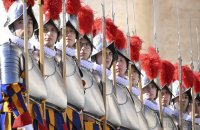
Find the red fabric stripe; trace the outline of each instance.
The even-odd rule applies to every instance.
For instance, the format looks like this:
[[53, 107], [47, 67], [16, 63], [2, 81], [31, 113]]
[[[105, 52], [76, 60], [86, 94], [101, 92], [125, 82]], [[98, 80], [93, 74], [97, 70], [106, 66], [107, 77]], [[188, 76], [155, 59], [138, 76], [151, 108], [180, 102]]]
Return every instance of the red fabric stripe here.
[[12, 127], [15, 128], [21, 127], [26, 125], [34, 123], [32, 121], [32, 119], [29, 113], [29, 112], [27, 112], [23, 113], [24, 114], [17, 116], [19, 117], [15, 117], [17, 118], [15, 119]]

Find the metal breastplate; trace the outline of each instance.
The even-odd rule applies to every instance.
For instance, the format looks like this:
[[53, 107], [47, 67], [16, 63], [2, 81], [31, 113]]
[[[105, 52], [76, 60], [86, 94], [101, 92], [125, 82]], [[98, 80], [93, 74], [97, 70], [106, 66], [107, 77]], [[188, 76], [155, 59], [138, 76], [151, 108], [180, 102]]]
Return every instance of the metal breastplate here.
[[192, 130], [192, 122], [183, 120], [183, 130]]
[[165, 130], [178, 130], [178, 129], [173, 120], [171, 117], [164, 115], [163, 116], [163, 126]]
[[46, 99], [47, 95], [47, 91], [45, 82], [43, 76], [42, 76], [38, 66], [36, 63], [36, 62], [31, 55], [29, 55], [28, 68], [29, 66], [28, 72], [29, 70], [28, 74], [29, 80], [28, 84], [29, 82], [29, 94], [34, 97], [40, 99]]
[[124, 127], [132, 130], [133, 129], [138, 129], [140, 128], [138, 124], [139, 124], [139, 123], [136, 111], [135, 109], [135, 105], [126, 87], [127, 86], [124, 86], [117, 84], [116, 89], [116, 94], [118, 102], [120, 109], [122, 125], [122, 127]]
[[136, 98], [136, 96], [132, 94], [132, 97], [134, 101], [135, 105], [136, 112], [138, 117], [140, 128], [142, 130], [149, 130], [148, 124], [146, 119], [142, 110], [144, 106], [143, 105], [138, 98], [137, 96]]
[[60, 108], [63, 109], [67, 108], [67, 96], [66, 91], [63, 80], [62, 79], [61, 75], [57, 66], [54, 59], [46, 56], [44, 58], [44, 69], [45, 81], [47, 88], [47, 103], [49, 103], [53, 105], [53, 107], [55, 106]]
[[4, 84], [10, 84], [15, 83], [20, 81], [20, 77], [21, 73], [24, 68], [24, 65], [23, 54], [21, 50], [18, 46], [11, 44], [13, 43], [8, 42], [7, 43], [1, 44], [0, 45], [0, 75], [1, 83]]
[[159, 118], [156, 112], [152, 110], [146, 106], [144, 106], [144, 113], [148, 123], [149, 129], [154, 130], [161, 130], [161, 126]]
[[[113, 87], [112, 81], [107, 78], [106, 79], [106, 116], [108, 123], [110, 123], [115, 126], [121, 126], [121, 119], [120, 110], [115, 94], [114, 96]], [[95, 71], [94, 70], [93, 74], [99, 84], [101, 81], [101, 75], [100, 75]]]
[[94, 77], [90, 71], [91, 70], [84, 69], [86, 68], [81, 68], [81, 69], [83, 73], [83, 79], [85, 82], [85, 103], [83, 111], [87, 114], [91, 115], [89, 116], [94, 116], [94, 118], [100, 119], [104, 114], [105, 116], [105, 109], [102, 95], [97, 82]]
[[68, 105], [69, 105], [74, 108], [78, 110], [80, 110], [84, 108], [85, 101], [84, 92], [84, 86], [83, 88], [82, 80], [80, 74], [79, 69], [73, 58], [69, 56], [66, 56], [66, 85], [67, 91]]

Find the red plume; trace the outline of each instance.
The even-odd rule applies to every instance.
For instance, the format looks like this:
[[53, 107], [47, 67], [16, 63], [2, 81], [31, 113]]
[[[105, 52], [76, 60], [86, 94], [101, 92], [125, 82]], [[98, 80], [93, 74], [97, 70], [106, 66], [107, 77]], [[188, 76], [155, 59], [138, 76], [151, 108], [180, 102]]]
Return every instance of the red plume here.
[[94, 21], [92, 28], [92, 32], [93, 36], [97, 36], [96, 35], [101, 32], [102, 28], [102, 22], [101, 18], [97, 17]]
[[84, 6], [86, 7], [81, 7], [79, 10], [78, 15], [79, 29], [81, 30], [79, 30], [81, 34], [87, 34], [91, 33], [92, 29], [92, 26], [94, 22], [94, 17], [93, 10], [88, 6]]
[[142, 40], [137, 36], [134, 36], [130, 37], [130, 49], [131, 51], [130, 52], [131, 56], [131, 60], [136, 62], [140, 61], [139, 60], [140, 51], [142, 47]]
[[175, 71], [174, 72], [173, 78], [173, 82], [177, 80], [179, 80], [179, 66], [177, 62], [176, 64], [174, 64]]
[[145, 72], [148, 77], [148, 78], [153, 79], [157, 77], [160, 67], [160, 58], [158, 54], [156, 52], [154, 48], [150, 47], [149, 50], [148, 54], [142, 54], [140, 55], [141, 65], [142, 68]]
[[[106, 18], [106, 38], [108, 41], [109, 42], [114, 41], [117, 33], [117, 29], [118, 29], [116, 25], [114, 24], [110, 18]], [[94, 22], [92, 32], [93, 32], [93, 36], [95, 36], [99, 33], [102, 33], [102, 19], [100, 18], [96, 18]]]
[[182, 76], [183, 84], [185, 88], [191, 88], [193, 85], [194, 75], [192, 70], [187, 66], [182, 66]]
[[[194, 75], [192, 70], [186, 65], [184, 66], [182, 66], [182, 76], [183, 86], [186, 88], [191, 88], [193, 85]], [[175, 66], [175, 72], [173, 77], [174, 79], [172, 80], [176, 81], [174, 80], [179, 80], [179, 66], [177, 62], [174, 66]]]
[[117, 29], [117, 27], [110, 18], [106, 18], [106, 39], [110, 42], [114, 40], [117, 34], [118, 27]]
[[44, 6], [43, 11], [45, 15], [45, 19], [48, 20], [50, 19], [55, 20], [59, 19], [59, 14], [61, 13], [62, 9], [62, 0], [44, 0]]
[[69, 14], [73, 15], [77, 15], [80, 8], [81, 8], [81, 4], [80, 0], [67, 0], [66, 5], [66, 12]]
[[166, 60], [162, 60], [161, 62], [160, 75], [160, 82], [161, 86], [164, 86], [166, 83], [168, 87], [172, 82], [173, 80], [174, 71], [175, 73], [175, 68], [173, 64]]
[[124, 49], [126, 49], [126, 44], [127, 46], [126, 41], [126, 39], [124, 34], [121, 30], [117, 29], [117, 34], [115, 38], [115, 42], [113, 43], [115, 43], [115, 47], [119, 50]]
[[194, 89], [195, 93], [200, 93], [200, 73], [195, 72], [194, 75], [194, 84], [193, 82], [194, 86]]
[[6, 11], [7, 13], [10, 7], [16, 0], [3, 0], [3, 4]]
[[34, 0], [28, 0], [27, 3], [27, 7], [31, 6], [32, 7], [33, 7], [35, 3]]

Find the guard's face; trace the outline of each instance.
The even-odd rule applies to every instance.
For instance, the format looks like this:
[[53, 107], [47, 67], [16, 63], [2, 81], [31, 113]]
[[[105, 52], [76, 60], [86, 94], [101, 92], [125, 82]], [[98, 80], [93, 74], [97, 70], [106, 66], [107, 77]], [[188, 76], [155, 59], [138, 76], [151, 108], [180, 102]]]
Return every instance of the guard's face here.
[[[20, 18], [13, 23], [14, 32], [16, 36], [21, 38], [24, 39], [24, 27], [23, 20], [23, 16], [20, 17]], [[28, 20], [27, 25], [28, 35], [28, 39], [30, 39], [32, 37], [33, 33], [33, 22], [32, 18], [28, 15], [27, 16], [27, 22]]]
[[81, 48], [80, 51], [80, 58], [84, 60], [88, 60], [92, 52], [91, 43], [87, 40], [85, 38], [81, 38], [80, 43]]
[[54, 45], [56, 42], [58, 35], [57, 29], [52, 24], [48, 23], [44, 25], [44, 45], [52, 49], [54, 49]]
[[140, 76], [134, 67], [132, 67], [131, 77], [133, 85], [133, 86], [137, 86], [138, 82], [139, 82], [139, 78]]
[[126, 75], [127, 68], [127, 64], [125, 58], [123, 56], [119, 55], [118, 54], [118, 59], [116, 63], [116, 75], [118, 76], [125, 77]]
[[153, 101], [155, 100], [157, 92], [157, 87], [152, 83], [149, 84], [145, 87], [143, 89], [143, 97], [146, 99]]
[[66, 46], [70, 48], [73, 48], [76, 42], [76, 34], [75, 30], [71, 27], [70, 26], [66, 26]]
[[[186, 112], [187, 110], [187, 108], [189, 104], [189, 96], [188, 95], [184, 93], [182, 96], [182, 102], [181, 103], [183, 107], [183, 112]], [[179, 97], [176, 97], [174, 100], [174, 104], [176, 109], [179, 109]]]
[[[106, 67], [108, 70], [111, 65], [113, 58], [113, 54], [111, 50], [107, 48], [106, 49]], [[100, 52], [96, 55], [96, 58], [97, 64], [102, 64], [102, 51]]]
[[161, 90], [162, 100], [162, 105], [166, 107], [170, 104], [170, 100], [171, 96], [169, 92], [170, 91], [165, 90], [167, 89], [163, 89]]

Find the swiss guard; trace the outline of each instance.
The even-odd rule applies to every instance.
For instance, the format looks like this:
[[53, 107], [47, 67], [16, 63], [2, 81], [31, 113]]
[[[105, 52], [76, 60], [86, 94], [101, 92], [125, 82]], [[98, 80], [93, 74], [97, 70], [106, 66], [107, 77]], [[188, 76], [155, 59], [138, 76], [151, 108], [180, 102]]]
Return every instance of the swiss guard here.
[[[161, 60], [160, 71], [159, 75], [160, 79], [161, 93], [161, 98], [163, 117], [163, 126], [165, 129], [176, 128], [176, 126], [174, 122], [172, 117], [173, 117], [174, 112], [172, 108], [171, 107], [171, 100], [173, 95], [171, 89], [171, 84], [173, 81], [173, 77], [175, 70], [175, 69], [174, 65], [170, 62], [166, 60]], [[159, 100], [157, 97], [157, 102], [159, 102]]]
[[169, 116], [172, 116], [173, 112], [173, 111], [170, 107], [171, 100], [173, 95], [171, 88], [171, 86], [170, 86], [173, 81], [173, 77], [175, 70], [175, 69], [174, 65], [170, 62], [166, 60], [161, 60], [161, 65], [160, 72], [159, 76], [160, 74], [160, 79], [161, 91], [162, 99], [163, 113]]
[[[127, 56], [126, 49], [125, 50], [126, 44], [126, 39], [122, 31], [118, 29], [117, 32], [117, 36], [114, 43], [117, 49], [118, 55], [118, 59], [116, 62], [116, 84], [117, 82], [116, 89], [116, 95], [120, 110], [121, 118], [122, 123], [120, 129], [138, 129], [141, 127], [137, 124], [139, 124], [139, 122], [135, 108], [135, 105], [127, 86], [129, 85], [129, 82], [127, 78], [128, 71], [128, 67], [130, 60]], [[113, 78], [111, 77], [110, 77], [111, 79]]]
[[[93, 27], [93, 36], [94, 34], [93, 43], [94, 47], [91, 59], [95, 63], [93, 67], [93, 72], [92, 72], [97, 81], [100, 86], [101, 91], [103, 92], [102, 83], [102, 71], [103, 73], [102, 66], [102, 52], [103, 48], [102, 43], [103, 43], [102, 30], [102, 19], [100, 18], [96, 18]], [[111, 80], [107, 78], [106, 79], [106, 110], [107, 128], [108, 130], [112, 130], [120, 127], [121, 125], [121, 119], [120, 112], [116, 97], [114, 94], [113, 89], [113, 85]], [[108, 77], [112, 74], [111, 73], [110, 69], [113, 63], [113, 62], [117, 60], [117, 53], [114, 44], [113, 40], [115, 36], [114, 34], [117, 27], [113, 24], [111, 19], [106, 19], [106, 69], [106, 77]]]
[[[195, 126], [199, 128], [197, 128], [196, 129], [200, 128], [199, 127], [200, 122], [200, 94], [199, 96], [200, 90], [200, 80], [199, 82], [200, 74], [198, 72], [194, 72], [194, 80], [193, 84], [195, 95], [194, 94], [195, 104], [195, 115], [194, 113], [195, 117], [195, 123], [199, 125], [197, 125]], [[192, 102], [189, 107], [189, 116], [187, 118], [188, 121], [192, 121]]]
[[94, 17], [93, 10], [88, 6], [82, 6], [79, 10], [78, 16], [79, 28], [79, 32], [80, 32], [82, 36], [80, 40], [80, 59], [81, 59], [80, 63], [81, 67], [81, 71], [83, 72], [83, 79], [85, 84], [84, 89], [85, 87], [85, 102], [84, 106], [83, 113], [84, 126], [85, 130], [100, 130], [102, 129], [101, 125], [102, 119], [105, 115], [105, 109], [102, 94], [100, 90], [98, 82], [97, 82], [92, 73], [92, 71], [94, 63], [90, 61], [90, 58], [94, 47], [93, 45], [93, 41], [92, 28], [94, 21]]
[[[43, 79], [39, 69], [33, 59], [31, 55], [31, 45], [28, 41], [29, 59], [28, 63], [30, 67], [29, 66], [29, 84], [28, 82], [29, 88], [29, 92], [26, 91], [25, 80], [26, 76], [25, 75], [25, 70], [24, 51], [23, 53], [24, 45], [24, 40], [23, 8], [23, 4], [21, 1], [9, 0], [3, 0], [4, 6], [7, 12], [7, 20], [4, 26], [8, 27], [12, 34], [12, 35], [8, 37], [8, 40], [0, 45], [0, 50], [1, 56], [0, 54], [1, 70], [1, 106], [0, 104], [1, 114], [0, 118], [1, 122], [1, 130], [7, 129], [18, 128], [28, 129], [39, 128], [44, 129], [45, 124], [42, 118], [42, 114], [40, 110], [41, 101], [46, 99], [47, 94], [46, 91], [46, 87]], [[33, 7], [35, 1], [29, 0], [27, 4], [27, 12], [28, 40], [32, 37], [34, 31], [38, 26], [32, 10], [32, 5]], [[30, 105], [29, 103], [31, 115], [28, 111], [28, 109], [25, 104], [25, 99], [23, 98], [24, 94], [27, 95], [27, 93], [31, 94], [30, 95]], [[37, 90], [39, 83], [41, 92]], [[35, 81], [39, 82], [36, 86]]]
[[[65, 109], [67, 108], [67, 96], [65, 87], [59, 67], [57, 63], [57, 53], [54, 46], [58, 41], [60, 37], [60, 21], [59, 14], [61, 13], [62, 9], [62, 1], [60, 0], [46, 0], [44, 1], [43, 16], [43, 26], [44, 30], [43, 34], [44, 38], [44, 77], [47, 89], [46, 110], [46, 120], [47, 128], [51, 130], [52, 129], [66, 130], [67, 128], [66, 122], [64, 120], [63, 113], [65, 113]], [[39, 31], [40, 27], [35, 31], [35, 35], [38, 40], [39, 37]], [[40, 51], [39, 43], [35, 44], [35, 48]], [[38, 59], [40, 58], [36, 58], [36, 60]]]
[[142, 48], [142, 44], [143, 42], [141, 38], [139, 36], [135, 35], [134, 36], [130, 36], [130, 55], [131, 61], [129, 62], [132, 62], [131, 67], [132, 67], [131, 70], [132, 89], [132, 97], [134, 101], [135, 105], [135, 107], [137, 114], [140, 126], [140, 129], [144, 130], [148, 130], [149, 128], [147, 121], [144, 115], [143, 109], [144, 105], [143, 105], [138, 97], [140, 96], [140, 90], [139, 88], [141, 84], [141, 72], [138, 66], [137, 65], [139, 61], [140, 52]]
[[159, 72], [160, 66], [160, 58], [155, 49], [151, 47], [150, 47], [147, 54], [141, 54], [140, 58], [141, 62], [141, 66], [143, 70], [141, 78], [142, 78], [142, 92], [144, 100], [144, 113], [148, 123], [150, 129], [156, 128], [159, 129], [162, 127], [158, 116], [159, 114], [158, 104], [156, 103], [156, 99], [158, 96], [158, 91], [160, 91], [160, 87], [156, 84], [155, 80], [157, 77]]
[[[184, 66], [182, 66], [182, 77], [183, 81], [182, 88], [182, 98], [181, 103], [183, 108], [182, 109], [183, 115], [184, 125], [182, 125], [186, 128], [191, 128], [191, 122], [188, 122], [187, 118], [189, 114], [189, 105], [191, 102], [192, 101], [191, 88], [193, 85], [193, 81], [194, 77], [193, 77], [194, 75], [191, 69], [186, 65]], [[172, 100], [173, 105], [172, 107], [174, 110], [174, 114], [177, 121], [179, 120], [179, 108], [180, 104], [179, 99], [179, 91], [180, 93], [179, 86], [179, 71], [177, 63], [175, 66], [174, 81], [172, 84], [172, 91], [173, 95]]]
[[[82, 73], [79, 67], [79, 62], [76, 56], [76, 54], [78, 46], [80, 46], [79, 39], [81, 35], [80, 35], [78, 27], [78, 23], [77, 18], [78, 12], [81, 7], [81, 5], [80, 0], [67, 0], [66, 5], [66, 19], [65, 17], [66, 23], [62, 24], [61, 25], [61, 30], [65, 25], [66, 29], [66, 71], [65, 84], [67, 89], [66, 94], [67, 92], [68, 103], [67, 112], [66, 117], [67, 115], [67, 125], [69, 130], [78, 129], [82, 129], [83, 127], [81, 116], [82, 115], [82, 111], [84, 107], [85, 100], [84, 95], [84, 87], [82, 81]], [[63, 36], [61, 40], [56, 46], [56, 47], [60, 56], [61, 57], [63, 45]], [[62, 65], [61, 63], [60, 66], [60, 70], [63, 70]]]

